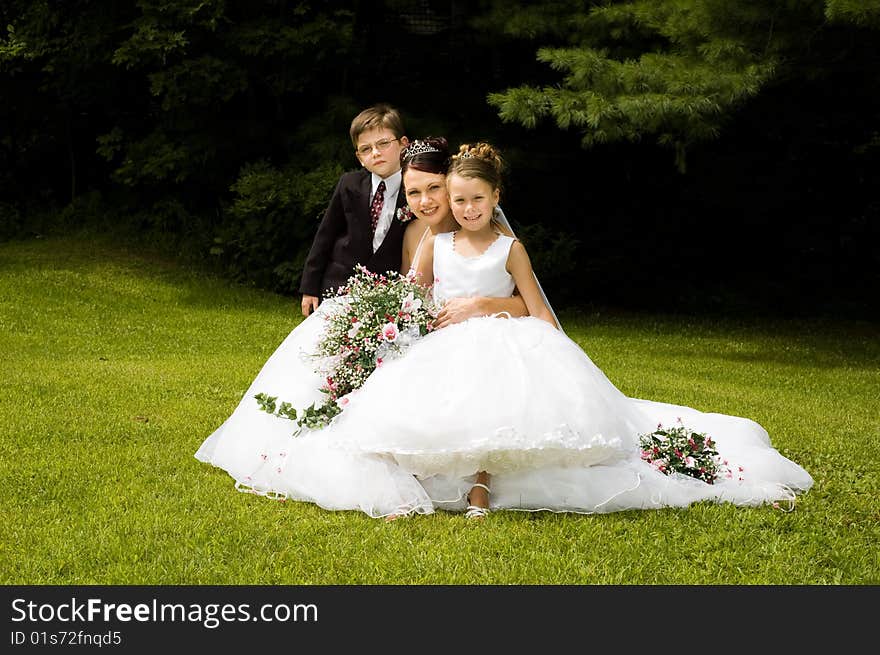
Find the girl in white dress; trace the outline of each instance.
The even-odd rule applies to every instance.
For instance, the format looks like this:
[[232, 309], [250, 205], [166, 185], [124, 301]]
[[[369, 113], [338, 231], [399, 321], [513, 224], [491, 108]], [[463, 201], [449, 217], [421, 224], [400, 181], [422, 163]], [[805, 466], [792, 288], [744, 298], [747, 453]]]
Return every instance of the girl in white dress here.
[[[690, 408], [628, 398], [617, 389], [572, 340], [561, 332], [534, 276], [525, 248], [493, 219], [500, 195], [502, 161], [496, 150], [488, 144], [463, 145], [446, 178], [451, 208], [459, 230], [435, 235], [431, 248], [423, 251], [417, 266], [426, 281], [433, 281], [435, 301], [464, 296], [509, 297], [516, 286], [531, 315], [523, 318], [477, 317], [431, 333], [411, 347], [407, 354], [378, 368], [360, 389], [350, 395], [347, 407], [318, 437], [348, 455], [378, 457], [416, 476], [435, 506], [466, 510], [467, 518], [484, 518], [490, 508], [584, 512], [588, 513], [687, 505], [698, 500], [726, 501], [747, 505], [793, 499], [795, 492], [809, 489], [813, 479], [802, 468], [775, 451], [762, 427], [749, 419], [700, 412]], [[641, 459], [638, 437], [662, 424], [672, 425], [678, 417], [692, 430], [707, 432], [736, 474], [712, 484], [684, 476], [667, 476]], [[403, 503], [404, 514], [413, 503]]]

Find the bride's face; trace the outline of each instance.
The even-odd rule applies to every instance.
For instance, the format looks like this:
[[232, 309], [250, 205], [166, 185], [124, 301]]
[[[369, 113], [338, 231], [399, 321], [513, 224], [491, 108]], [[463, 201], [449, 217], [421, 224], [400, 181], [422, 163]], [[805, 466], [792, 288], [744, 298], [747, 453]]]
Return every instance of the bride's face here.
[[445, 175], [426, 172], [408, 168], [403, 179], [407, 203], [416, 216], [431, 225], [437, 225], [449, 215], [449, 205]]

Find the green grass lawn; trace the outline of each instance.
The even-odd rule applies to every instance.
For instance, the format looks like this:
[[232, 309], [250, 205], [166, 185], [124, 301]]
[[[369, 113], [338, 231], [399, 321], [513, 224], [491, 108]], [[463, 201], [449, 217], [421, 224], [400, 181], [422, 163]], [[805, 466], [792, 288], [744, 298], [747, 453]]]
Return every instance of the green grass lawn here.
[[331, 513], [309, 504], [275, 501], [236, 492], [227, 473], [193, 459], [196, 448], [232, 411], [265, 360], [300, 319], [297, 300], [231, 284], [152, 255], [91, 238], [69, 237], [0, 243], [0, 350], [2, 354], [0, 433], [2, 517], [0, 547], [0, 583], [13, 584], [880, 584], [880, 484], [880, 331], [875, 324], [826, 320], [746, 320], [560, 312], [566, 330], [625, 394], [748, 417], [767, 427], [776, 448], [812, 473], [816, 486], [799, 499], [795, 512], [703, 504], [689, 508], [596, 515], [499, 512], [480, 525], [446, 512], [387, 523], [353, 511]]

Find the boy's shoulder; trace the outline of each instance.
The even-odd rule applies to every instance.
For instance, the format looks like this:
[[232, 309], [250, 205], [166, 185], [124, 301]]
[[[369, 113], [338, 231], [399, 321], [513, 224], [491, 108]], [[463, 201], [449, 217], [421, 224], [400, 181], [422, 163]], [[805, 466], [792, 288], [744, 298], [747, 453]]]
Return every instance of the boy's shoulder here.
[[339, 184], [356, 184], [362, 182], [366, 178], [370, 177], [370, 172], [364, 168], [344, 172], [339, 179]]

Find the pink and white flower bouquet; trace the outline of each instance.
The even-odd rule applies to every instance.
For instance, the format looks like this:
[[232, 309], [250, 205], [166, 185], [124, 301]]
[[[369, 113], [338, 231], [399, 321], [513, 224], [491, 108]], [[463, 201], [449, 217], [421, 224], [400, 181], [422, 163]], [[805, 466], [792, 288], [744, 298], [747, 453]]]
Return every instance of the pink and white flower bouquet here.
[[255, 396], [263, 411], [294, 420], [302, 428], [319, 429], [327, 425], [344, 407], [351, 392], [361, 387], [373, 371], [384, 363], [403, 354], [412, 343], [432, 330], [438, 309], [432, 301], [429, 288], [420, 285], [414, 275], [404, 275], [390, 271], [385, 274], [376, 274], [360, 265], [345, 286], [338, 289], [324, 316], [326, 322], [325, 329], [314, 354], [316, 371], [326, 380], [320, 390], [328, 396], [324, 402], [298, 411], [285, 402], [276, 408], [277, 398], [262, 393]]
[[695, 432], [683, 425], [680, 418], [674, 427], [665, 428], [659, 423], [655, 432], [639, 435], [641, 458], [665, 475], [682, 474], [713, 484], [722, 475], [730, 477], [725, 461], [721, 460], [715, 447], [715, 443], [707, 434]]

